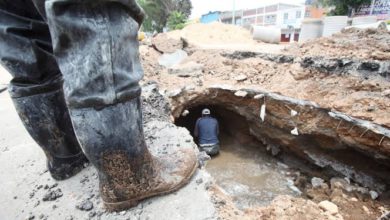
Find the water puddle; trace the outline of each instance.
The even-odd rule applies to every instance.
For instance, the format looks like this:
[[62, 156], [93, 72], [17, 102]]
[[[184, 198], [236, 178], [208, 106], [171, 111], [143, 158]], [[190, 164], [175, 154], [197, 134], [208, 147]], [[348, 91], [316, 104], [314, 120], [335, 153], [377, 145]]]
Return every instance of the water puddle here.
[[224, 134], [221, 139], [221, 151], [219, 155], [208, 162], [206, 169], [214, 178], [216, 182], [226, 193], [232, 197], [238, 208], [244, 209], [256, 206], [263, 206], [268, 205], [277, 195], [297, 195], [292, 181], [286, 176], [291, 170], [283, 164], [279, 163], [277, 160], [266, 153], [263, 146], [260, 146], [256, 143], [243, 146], [238, 143], [235, 139]]

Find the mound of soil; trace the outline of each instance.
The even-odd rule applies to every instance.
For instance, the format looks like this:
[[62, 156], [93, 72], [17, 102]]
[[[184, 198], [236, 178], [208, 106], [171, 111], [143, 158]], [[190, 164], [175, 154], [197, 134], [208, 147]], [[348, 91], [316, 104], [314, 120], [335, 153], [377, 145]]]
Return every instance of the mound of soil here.
[[311, 40], [301, 44], [295, 44], [285, 49], [287, 54], [302, 56], [321, 56], [331, 58], [349, 58], [375, 60], [390, 60], [390, 33], [388, 30], [380, 29], [366, 29], [366, 30], [351, 28], [343, 31], [330, 37], [325, 37]]
[[184, 38], [191, 43], [196, 45], [203, 44], [247, 44], [256, 43], [256, 41], [252, 40], [252, 37], [249, 31], [241, 27], [237, 26], [215, 22], [208, 24], [200, 24], [202, 23], [192, 24], [187, 26], [183, 29], [178, 31], [174, 31], [167, 33], [169, 37], [177, 39]]

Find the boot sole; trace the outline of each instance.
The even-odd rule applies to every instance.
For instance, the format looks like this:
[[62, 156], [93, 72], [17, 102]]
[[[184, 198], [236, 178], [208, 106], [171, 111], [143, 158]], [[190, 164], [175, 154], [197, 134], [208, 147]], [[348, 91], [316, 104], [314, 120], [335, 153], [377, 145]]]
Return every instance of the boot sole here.
[[174, 192], [177, 191], [189, 183], [189, 182], [192, 178], [198, 167], [198, 162], [196, 158], [196, 162], [192, 170], [181, 183], [170, 189], [166, 191], [158, 192], [151, 193], [138, 198], [124, 201], [120, 202], [112, 203], [104, 202], [103, 200], [106, 210], [112, 212], [116, 212], [126, 210], [136, 206], [143, 200], [148, 199], [153, 197], [166, 195]]

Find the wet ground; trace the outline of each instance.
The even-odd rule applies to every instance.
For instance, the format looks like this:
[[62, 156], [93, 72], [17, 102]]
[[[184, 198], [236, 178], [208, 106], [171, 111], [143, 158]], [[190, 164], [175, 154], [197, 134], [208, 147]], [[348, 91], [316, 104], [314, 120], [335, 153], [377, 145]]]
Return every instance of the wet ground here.
[[206, 169], [215, 179], [217, 184], [225, 190], [227, 194], [231, 196], [239, 209], [244, 209], [256, 206], [264, 206], [269, 204], [277, 195], [297, 195], [298, 193], [292, 189], [293, 185], [291, 180], [285, 175], [290, 172], [287, 166], [280, 163], [266, 152], [264, 146], [258, 143], [253, 143], [242, 145], [232, 137], [226, 134], [221, 134], [221, 149], [220, 154], [208, 162]]

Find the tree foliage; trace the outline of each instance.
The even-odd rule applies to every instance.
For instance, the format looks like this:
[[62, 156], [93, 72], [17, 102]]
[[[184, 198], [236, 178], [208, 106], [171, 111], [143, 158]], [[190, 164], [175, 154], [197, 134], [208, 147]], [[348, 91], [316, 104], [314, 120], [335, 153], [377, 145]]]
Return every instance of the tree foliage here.
[[316, 2], [324, 6], [333, 7], [329, 14], [332, 15], [350, 15], [354, 12], [358, 10], [360, 6], [371, 3], [371, 0], [319, 0]]
[[[144, 31], [149, 31], [151, 32], [155, 30], [161, 32], [166, 25], [167, 25], [168, 19], [172, 14], [172, 13], [176, 11], [181, 13], [180, 17], [184, 17], [185, 20], [189, 18], [192, 9], [192, 5], [190, 0], [136, 0], [144, 10], [146, 14], [146, 19], [143, 26]], [[174, 15], [177, 16], [177, 14]]]
[[175, 11], [174, 10], [168, 18], [167, 25], [170, 30], [176, 30], [184, 28], [186, 22], [186, 18], [184, 14], [181, 12]]

